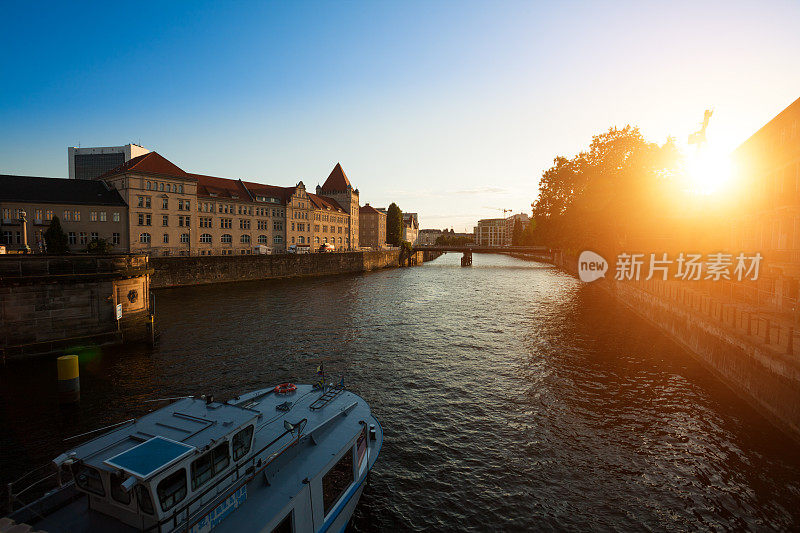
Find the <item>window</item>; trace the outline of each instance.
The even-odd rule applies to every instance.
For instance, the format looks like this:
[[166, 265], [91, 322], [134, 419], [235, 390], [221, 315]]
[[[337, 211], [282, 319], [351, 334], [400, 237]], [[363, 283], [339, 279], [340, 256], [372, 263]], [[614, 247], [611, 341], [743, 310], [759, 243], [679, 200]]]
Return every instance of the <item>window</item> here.
[[41, 223], [42, 219], [42, 210], [40, 209], [36, 209], [35, 212], [35, 219], [36, 223]]
[[151, 206], [151, 197], [149, 196], [138, 196], [138, 204], [137, 204], [139, 208], [150, 208]]
[[113, 213], [113, 221], [115, 222], [119, 222], [120, 220], [120, 215], [118, 212], [114, 212], [116, 213]]
[[168, 198], [163, 198], [162, 201], [162, 209], [168, 209], [169, 206], [169, 202]]
[[147, 190], [151, 190], [152, 186], [152, 183], [149, 181], [147, 181], [146, 184], [146, 188]]
[[232, 219], [226, 218], [222, 218], [224, 219], [220, 219], [220, 228], [223, 229], [231, 229], [232, 227]]
[[277, 220], [273, 222], [273, 230], [278, 231], [282, 231], [283, 229], [283, 225], [282, 221], [277, 221]]
[[112, 244], [115, 245], [119, 245], [120, 243], [120, 233], [116, 233], [116, 232], [112, 234]]
[[200, 236], [200, 242], [203, 243], [210, 243], [212, 242], [212, 238], [211, 234], [205, 233]]
[[63, 214], [63, 217], [64, 221], [70, 221], [71, 219], [71, 211], [67, 211], [65, 210]]
[[100, 473], [97, 469], [82, 464], [77, 467], [74, 477], [76, 485], [83, 490], [102, 496], [104, 496], [105, 492]]
[[348, 448], [344, 454], [330, 470], [323, 476], [322, 483], [323, 494], [324, 514], [328, 515], [329, 513], [348, 488], [354, 481], [353, 456], [352, 449]]
[[81, 219], [81, 215], [80, 211], [74, 211], [73, 214], [73, 220], [76, 221], [80, 221]]
[[113, 499], [120, 503], [127, 505], [131, 504], [131, 493], [125, 490], [121, 485], [123, 481], [127, 478], [127, 475], [114, 473], [110, 473], [110, 492]]
[[183, 243], [188, 243], [190, 242], [190, 238], [188, 233], [182, 233], [180, 236], [180, 242]]
[[[68, 235], [68, 241], [70, 245], [74, 245], [77, 244], [77, 240], [76, 233], [74, 232], [69, 232]], [[11, 243], [10, 238], [7, 242]]]
[[176, 505], [185, 498], [187, 492], [186, 473], [185, 468], [182, 468], [160, 481], [157, 487], [157, 493], [163, 511], [167, 511]]
[[221, 237], [221, 242], [224, 243], [232, 243], [232, 236], [229, 234], [223, 234]]
[[149, 233], [141, 233], [139, 237], [140, 244], [141, 243], [146, 244], [150, 244], [151, 237]]
[[99, 213], [100, 217], [100, 221], [104, 222], [107, 221], [107, 214], [104, 210]]
[[169, 242], [169, 234], [165, 233], [163, 235], [163, 243], [168, 244]]
[[150, 226], [151, 224], [151, 215], [149, 214], [139, 213], [138, 216], [138, 225], [143, 225]]
[[199, 219], [199, 223], [200, 227], [205, 228], [211, 228], [212, 226], [212, 218], [208, 217], [200, 217]]
[[233, 456], [234, 461], [237, 461], [247, 455], [251, 446], [252, 437], [254, 430], [254, 426], [251, 425], [235, 434], [232, 440]]
[[96, 232], [91, 232], [90, 236], [90, 240], [99, 240], [99, 234]]
[[281, 244], [283, 241], [283, 239], [281, 235], [275, 235], [273, 238], [274, 245], [275, 244]]
[[227, 440], [193, 462], [191, 466], [191, 477], [192, 489], [195, 490], [228, 467], [230, 460]]
[[250, 229], [251, 225], [251, 221], [247, 219], [240, 219], [240, 229]]
[[98, 217], [97, 212], [95, 211], [91, 211], [90, 214], [90, 221], [95, 222], [97, 221]]
[[186, 215], [187, 216], [179, 215], [178, 218], [178, 223], [179, 227], [189, 227], [190, 225], [190, 216]]
[[243, 234], [245, 235], [241, 235], [240, 242], [244, 244], [250, 243], [251, 242], [251, 238], [250, 235]]
[[265, 235], [259, 235], [258, 238], [258, 243], [261, 244], [268, 244], [269, 242], [268, 237]]
[[79, 242], [82, 246], [83, 245], [87, 244], [87, 236], [86, 232], [80, 232], [79, 235]]
[[169, 218], [168, 215], [163, 215], [162, 218], [162, 226], [168, 226], [168, 222]]
[[159, 191], [164, 191], [164, 183], [162, 182], [163, 183], [159, 183]]
[[146, 513], [151, 515], [154, 514], [154, 510], [149, 490], [144, 486], [138, 483], [135, 489], [137, 501], [139, 506], [139, 509]]
[[51, 221], [54, 215], [54, 211], [52, 210], [46, 210], [45, 213], [45, 221]]

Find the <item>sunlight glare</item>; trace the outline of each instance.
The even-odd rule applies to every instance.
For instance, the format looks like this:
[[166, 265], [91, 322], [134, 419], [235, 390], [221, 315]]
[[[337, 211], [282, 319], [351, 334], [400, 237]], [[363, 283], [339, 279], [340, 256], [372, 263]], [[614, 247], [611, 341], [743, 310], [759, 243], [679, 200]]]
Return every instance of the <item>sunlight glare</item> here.
[[699, 150], [691, 152], [687, 157], [687, 172], [689, 180], [689, 186], [693, 192], [698, 194], [709, 195], [721, 192], [724, 188], [730, 184], [732, 173], [732, 166], [729, 154], [715, 150], [707, 146], [703, 146]]

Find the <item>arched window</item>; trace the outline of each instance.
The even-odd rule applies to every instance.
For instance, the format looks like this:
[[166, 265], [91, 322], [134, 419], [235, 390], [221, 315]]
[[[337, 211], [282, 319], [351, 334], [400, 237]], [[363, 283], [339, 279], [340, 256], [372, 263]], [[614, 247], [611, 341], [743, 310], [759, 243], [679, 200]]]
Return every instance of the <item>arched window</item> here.
[[342, 237], [339, 237], [338, 241], [340, 245], [341, 243], [342, 245]]
[[190, 242], [190, 238], [188, 233], [182, 233], [180, 237], [180, 242], [183, 243], [188, 243]]
[[304, 236], [300, 236], [299, 239], [299, 243], [301, 244], [305, 244], [305, 238]]
[[244, 244], [249, 243], [251, 242], [251, 238], [250, 235], [244, 234], [242, 236], [241, 234], [240, 242]]
[[223, 234], [221, 237], [221, 242], [224, 243], [232, 243], [232, 236], [229, 234]]
[[281, 244], [283, 241], [283, 239], [281, 235], [275, 235], [273, 238], [274, 245], [275, 244]]
[[203, 243], [212, 243], [212, 238], [211, 234], [205, 233], [200, 236], [200, 242]]
[[163, 243], [169, 243], [169, 234], [165, 233], [164, 235], [163, 233]]
[[269, 243], [268, 238], [266, 235], [259, 235], [258, 238], [258, 243], [261, 244], [267, 244]]
[[140, 243], [149, 244], [151, 241], [151, 237], [149, 233], [141, 233], [139, 237]]

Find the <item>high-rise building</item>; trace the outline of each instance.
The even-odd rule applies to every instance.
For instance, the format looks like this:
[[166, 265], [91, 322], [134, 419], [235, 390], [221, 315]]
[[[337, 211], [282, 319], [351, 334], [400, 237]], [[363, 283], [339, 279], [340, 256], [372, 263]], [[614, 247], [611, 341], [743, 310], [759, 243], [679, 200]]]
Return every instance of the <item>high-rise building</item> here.
[[503, 246], [506, 241], [506, 219], [502, 218], [496, 218], [494, 219], [483, 219], [479, 220], [477, 225], [474, 230], [475, 235], [474, 240], [475, 244], [479, 246]]
[[123, 146], [103, 147], [88, 147], [84, 148], [68, 147], [68, 157], [69, 179], [94, 179], [107, 172], [120, 166], [138, 156], [146, 154], [150, 150], [135, 144], [128, 144]]

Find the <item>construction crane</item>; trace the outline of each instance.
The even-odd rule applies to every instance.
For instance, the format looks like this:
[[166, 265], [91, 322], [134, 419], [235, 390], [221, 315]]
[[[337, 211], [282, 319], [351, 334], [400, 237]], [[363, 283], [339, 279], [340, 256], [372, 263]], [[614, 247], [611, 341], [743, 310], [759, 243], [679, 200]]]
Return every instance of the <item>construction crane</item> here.
[[488, 207], [484, 207], [484, 208], [493, 210], [502, 211], [503, 213], [503, 218], [506, 218], [506, 213], [509, 212], [513, 212], [513, 210], [511, 209], [505, 209]]
[[696, 144], [698, 149], [702, 147], [706, 142], [706, 131], [711, 117], [713, 113], [713, 110], [707, 109], [704, 113], [704, 119], [701, 128], [696, 132], [689, 135], [688, 140], [688, 144]]

